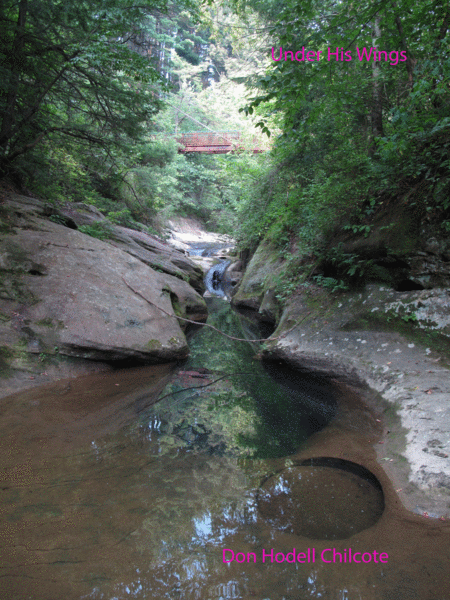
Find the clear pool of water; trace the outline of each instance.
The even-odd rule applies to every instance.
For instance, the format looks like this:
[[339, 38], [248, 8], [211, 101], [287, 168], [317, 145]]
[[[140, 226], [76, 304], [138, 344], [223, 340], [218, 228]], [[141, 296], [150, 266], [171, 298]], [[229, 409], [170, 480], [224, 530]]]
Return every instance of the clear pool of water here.
[[[0, 407], [1, 481], [0, 599], [65, 600], [177, 599], [219, 600], [238, 599], [303, 600], [311, 597], [338, 600], [443, 600], [449, 596], [450, 535], [448, 525], [420, 518], [403, 509], [372, 448], [379, 434], [376, 416], [356, 391], [336, 382], [325, 382], [287, 371], [275, 382], [260, 362], [254, 356], [258, 349], [243, 342], [232, 342], [205, 328], [192, 341], [193, 356], [172, 378], [168, 367], [149, 367], [66, 381], [4, 399]], [[306, 466], [311, 457], [334, 457], [364, 466], [381, 483], [386, 507], [351, 536], [323, 538], [297, 524], [315, 509], [318, 528], [331, 511], [322, 505], [333, 500], [323, 487], [328, 486], [339, 501], [339, 526], [356, 519], [352, 496], [364, 492], [353, 479], [343, 485], [337, 470], [329, 466], [329, 475], [307, 476], [307, 488], [298, 485], [298, 476], [314, 471]], [[226, 303], [216, 298], [215, 325], [241, 338], [243, 329]], [[266, 506], [261, 507], [260, 490], [264, 489]], [[316, 485], [321, 489], [316, 502], [312, 490]], [[157, 396], [166, 396], [160, 403], [153, 404]]]

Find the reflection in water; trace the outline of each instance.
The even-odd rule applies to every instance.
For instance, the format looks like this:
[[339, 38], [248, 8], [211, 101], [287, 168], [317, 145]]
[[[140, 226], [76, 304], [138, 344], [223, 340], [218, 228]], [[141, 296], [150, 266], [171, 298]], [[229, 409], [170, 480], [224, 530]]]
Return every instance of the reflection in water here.
[[313, 539], [346, 539], [374, 525], [380, 518], [384, 510], [384, 496], [380, 485], [370, 473], [357, 473], [351, 467], [352, 463], [341, 461], [343, 465], [337, 467], [330, 464], [314, 465], [299, 464], [291, 466], [266, 478], [257, 493], [258, 510], [273, 527]]
[[[170, 414], [164, 413], [164, 418], [173, 423], [180, 419], [186, 419], [187, 412], [194, 411], [187, 418], [190, 423], [202, 423], [209, 433], [215, 435], [216, 443], [225, 443], [228, 451], [256, 458], [280, 457], [291, 454], [315, 432], [320, 430], [333, 419], [336, 408], [335, 389], [328, 383], [285, 369], [281, 381], [274, 380], [275, 367], [269, 363], [264, 368], [255, 357], [258, 346], [222, 337], [212, 330], [205, 328], [191, 342], [192, 355], [185, 369], [201, 368], [227, 375], [224, 384], [212, 389], [204, 396], [199, 389], [192, 396], [192, 390], [185, 395], [195, 401], [183, 405], [183, 398], [178, 396], [176, 402], [161, 404], [154, 408], [159, 411], [170, 410]], [[259, 333], [251, 329], [251, 323], [246, 324], [247, 337], [238, 317], [225, 302], [217, 299], [208, 299], [208, 306], [211, 316], [209, 322], [230, 335], [240, 338], [246, 337], [259, 338]], [[177, 391], [182, 387], [175, 384], [172, 391]], [[178, 418], [173, 414], [177, 410], [181, 411]]]
[[[387, 508], [377, 523], [346, 540], [315, 540], [272, 526], [257, 510], [257, 490], [268, 474], [292, 470], [302, 462], [312, 447], [303, 434], [296, 438], [301, 422], [291, 423], [304, 404], [308, 416], [312, 404], [323, 405], [303, 392], [287, 401], [294, 404], [285, 423], [289, 433], [283, 436], [282, 410], [266, 408], [273, 403], [252, 376], [229, 377], [214, 385], [172, 395], [156, 405], [151, 404], [168, 372], [161, 367], [126, 371], [65, 382], [5, 399], [1, 403], [0, 439], [2, 464], [0, 554], [0, 598], [15, 600], [121, 600], [125, 599], [214, 600], [242, 599], [301, 600], [312, 598], [363, 600], [433, 600], [447, 598], [450, 556], [447, 525], [427, 522], [401, 510], [384, 479], [382, 488], [388, 492]], [[199, 373], [200, 368], [216, 372], [209, 380], [180, 374], [163, 393], [171, 393], [189, 385], [204, 385], [220, 373], [255, 372], [259, 362], [250, 360], [254, 351], [239, 343], [245, 350], [242, 356], [232, 352], [232, 343], [217, 337], [213, 351], [212, 332], [205, 329], [194, 341], [197, 353], [183, 369]], [[369, 461], [371, 450], [356, 432], [347, 429], [333, 399], [321, 409], [330, 424], [315, 437], [319, 455], [355, 452], [355, 448], [363, 447]], [[317, 559], [314, 564], [262, 561], [263, 551], [276, 553], [303, 552], [313, 547], [318, 558], [326, 548], [359, 552], [387, 552], [389, 564], [328, 564]], [[238, 557], [255, 555], [257, 561], [223, 563], [223, 549], [231, 549]], [[233, 314], [223, 311], [217, 316], [222, 325], [234, 320]], [[361, 428], [370, 429], [370, 419], [360, 416]], [[298, 456], [285, 456], [295, 451], [297, 443], [302, 449]], [[281, 493], [287, 486], [276, 487]]]

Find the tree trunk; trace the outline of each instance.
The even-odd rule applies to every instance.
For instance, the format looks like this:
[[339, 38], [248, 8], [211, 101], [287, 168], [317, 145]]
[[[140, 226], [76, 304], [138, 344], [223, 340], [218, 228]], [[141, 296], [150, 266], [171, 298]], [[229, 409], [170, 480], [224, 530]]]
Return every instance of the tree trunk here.
[[[402, 47], [406, 51], [407, 59], [405, 65], [407, 70], [408, 76], [408, 86], [411, 90], [414, 82], [413, 77], [414, 68], [416, 61], [411, 57], [411, 53], [407, 45], [404, 33], [402, 24], [400, 18], [398, 14], [395, 15], [395, 21], [400, 38]], [[392, 2], [395, 11], [399, 11], [396, 2]]]
[[[371, 112], [372, 134], [374, 138], [383, 136], [382, 107], [382, 89], [380, 80], [381, 72], [379, 61], [377, 60], [373, 62], [372, 71], [372, 108]], [[374, 36], [372, 44], [376, 52], [377, 41], [381, 36], [380, 21], [380, 17], [376, 15], [374, 25]]]
[[12, 129], [14, 124], [14, 117], [18, 92], [20, 83], [20, 74], [23, 67], [23, 63], [24, 59], [23, 54], [24, 39], [26, 18], [28, 10], [28, 0], [20, 0], [18, 17], [15, 34], [10, 55], [7, 59], [10, 65], [10, 75], [5, 110], [2, 116], [2, 122], [0, 132], [0, 145], [3, 155], [7, 154], [9, 141], [10, 143]]

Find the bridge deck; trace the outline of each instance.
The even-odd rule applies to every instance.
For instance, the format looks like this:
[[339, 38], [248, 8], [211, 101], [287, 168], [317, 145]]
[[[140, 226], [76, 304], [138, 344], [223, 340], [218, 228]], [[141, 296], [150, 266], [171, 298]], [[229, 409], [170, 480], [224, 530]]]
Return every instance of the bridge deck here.
[[[213, 154], [221, 154], [231, 152], [242, 151], [246, 149], [241, 140], [241, 136], [239, 132], [194, 132], [190, 133], [183, 133], [176, 136], [176, 140], [180, 144], [178, 152], [183, 153], [195, 152]], [[250, 150], [255, 153], [265, 152], [265, 149], [258, 147], [256, 137], [253, 140], [254, 147]]]

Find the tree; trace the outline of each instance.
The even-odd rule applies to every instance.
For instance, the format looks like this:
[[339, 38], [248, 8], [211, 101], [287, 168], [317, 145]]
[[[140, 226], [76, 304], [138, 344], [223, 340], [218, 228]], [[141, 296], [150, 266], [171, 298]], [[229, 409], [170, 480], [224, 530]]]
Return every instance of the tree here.
[[5, 0], [0, 8], [0, 174], [7, 173], [17, 158], [27, 154], [47, 138], [56, 139], [66, 136], [106, 149], [138, 136], [147, 120], [157, 111], [161, 104], [157, 94], [158, 70], [147, 58], [130, 49], [139, 45], [140, 32], [149, 14], [164, 10], [163, 0], [154, 0], [151, 5], [143, 5], [131, 0], [58, 1], [34, 0]]
[[[304, 125], [313, 123], [324, 110], [336, 112], [343, 110], [355, 111], [358, 115], [363, 107], [374, 137], [382, 137], [384, 122], [391, 109], [405, 101], [414, 83], [414, 68], [420, 62], [432, 60], [440, 62], [448, 29], [450, 9], [439, 0], [418, 3], [414, 6], [407, 0], [382, 0], [359, 3], [340, 3], [291, 0], [287, 2], [278, 17], [272, 23], [272, 32], [277, 39], [275, 45], [275, 59], [280, 47], [284, 48], [282, 61], [271, 61], [271, 66], [260, 82], [260, 88], [267, 92], [254, 97], [252, 108], [265, 101], [273, 101], [276, 109], [285, 115], [285, 132], [289, 135], [290, 128], [295, 128], [295, 138], [301, 136], [301, 131], [295, 127], [299, 121]], [[319, 60], [293, 60], [292, 55], [284, 55], [285, 51], [299, 50], [303, 48], [322, 53]], [[324, 103], [321, 92], [324, 88], [333, 105], [328, 101]], [[308, 98], [314, 98], [319, 106], [308, 107]], [[257, 11], [261, 3], [251, 3]]]
[[[259, 184], [265, 192], [265, 211], [260, 232], [282, 246], [302, 237], [315, 250], [335, 226], [358, 228], [367, 232], [367, 220], [387, 194], [401, 194], [412, 185], [411, 202], [417, 201], [414, 189], [423, 182], [430, 214], [438, 204], [445, 212], [449, 207], [450, 174], [448, 167], [450, 80], [450, 59], [448, 51], [449, 7], [440, 0], [429, 0], [415, 4], [407, 0], [378, 0], [359, 3], [306, 0], [288, 0], [281, 6], [271, 0], [249, 0], [244, 5], [236, 0], [237, 10], [247, 11], [252, 8], [266, 18], [272, 34], [271, 46], [266, 49], [271, 64], [259, 81], [246, 109], [247, 114], [260, 114], [259, 127], [267, 131], [274, 116], [278, 114], [283, 132], [275, 144], [271, 168]], [[248, 206], [248, 218], [240, 222], [244, 232], [251, 224], [252, 207]], [[272, 10], [276, 4], [278, 15]]]

